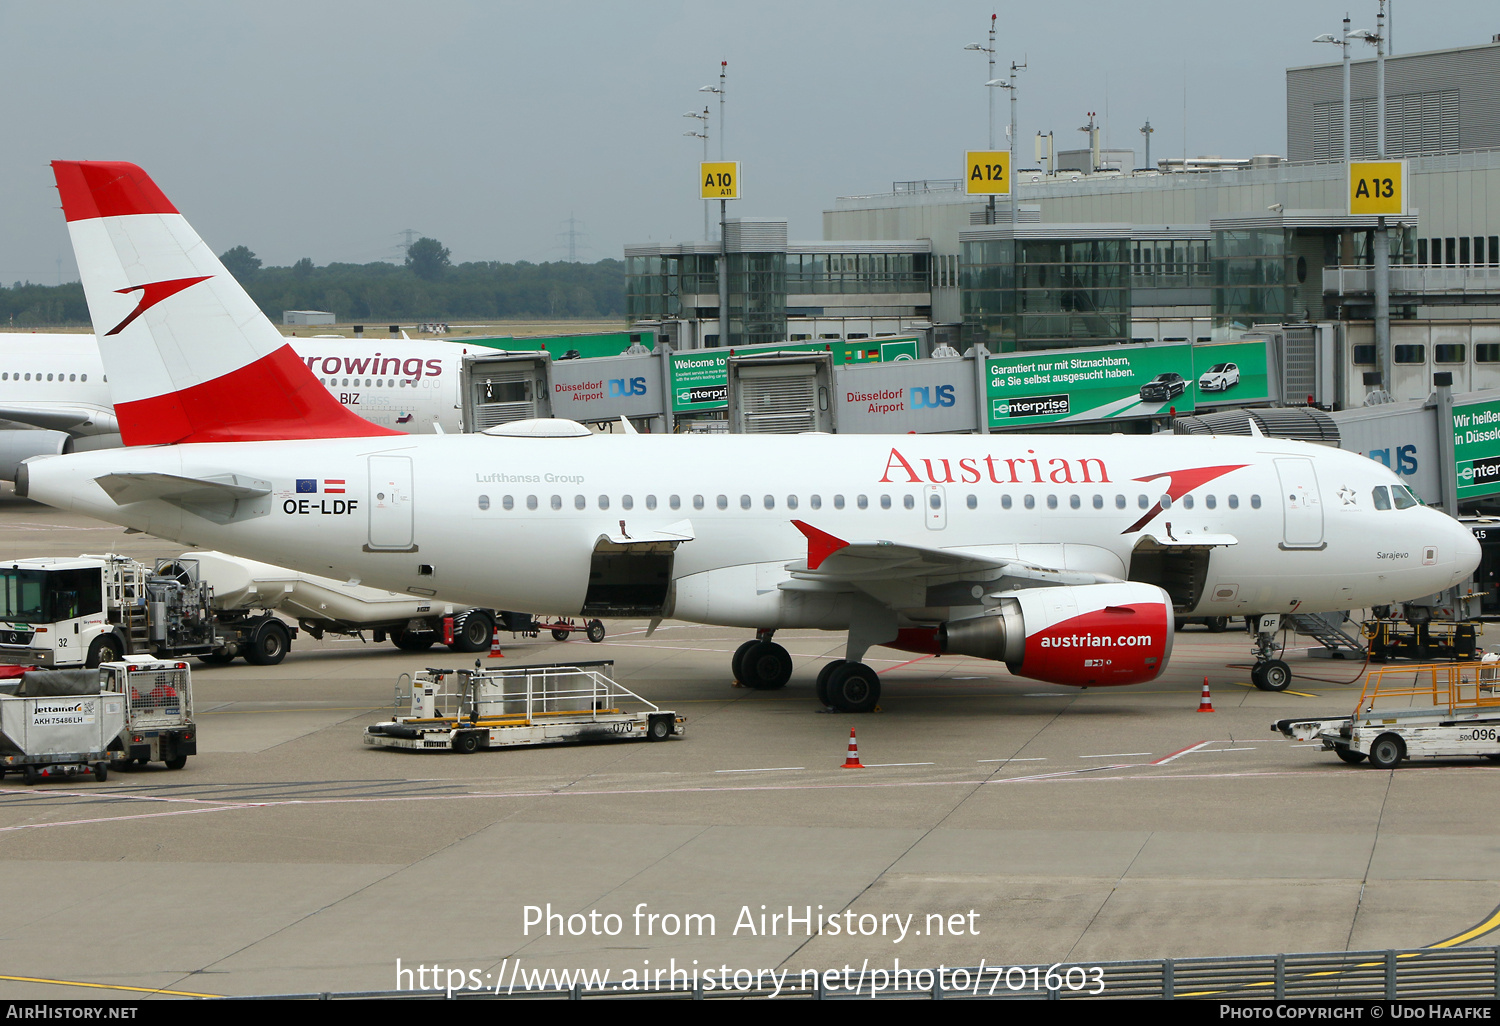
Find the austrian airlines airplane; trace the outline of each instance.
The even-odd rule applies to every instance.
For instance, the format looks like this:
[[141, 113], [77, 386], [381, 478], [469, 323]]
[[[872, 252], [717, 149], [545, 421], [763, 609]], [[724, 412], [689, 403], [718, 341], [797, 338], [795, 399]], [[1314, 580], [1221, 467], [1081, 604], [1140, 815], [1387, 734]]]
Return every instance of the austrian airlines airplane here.
[[[30, 456], [115, 447], [122, 443], [97, 340], [93, 334], [0, 334], [0, 419], [49, 430], [0, 430], [0, 479], [13, 480], [16, 466]], [[313, 337], [291, 341], [292, 349], [334, 398], [364, 418], [408, 433], [461, 430], [458, 385], [463, 354], [479, 349], [448, 341], [399, 339], [356, 341]]]
[[[1133, 684], [1156, 678], [1169, 657], [1175, 615], [1259, 615], [1262, 636], [1275, 632], [1275, 614], [1344, 609], [1428, 595], [1465, 579], [1480, 557], [1471, 533], [1448, 516], [1422, 506], [1387, 468], [1349, 452], [1263, 437], [598, 435], [568, 420], [528, 421], [467, 435], [406, 436], [357, 418], [330, 396], [146, 174], [132, 164], [57, 162], [53, 165], [95, 324], [110, 326], [101, 347], [127, 449], [34, 459], [25, 464], [17, 489], [39, 500], [176, 541], [416, 595], [557, 614], [668, 617], [755, 630], [733, 659], [738, 680], [759, 688], [781, 688], [792, 674], [792, 658], [771, 637], [781, 627], [848, 631], [845, 657], [822, 668], [817, 692], [832, 707], [858, 712], [875, 706], [880, 680], [861, 660], [872, 645], [995, 659], [1020, 676], [1083, 687]], [[1263, 689], [1282, 690], [1291, 676], [1266, 642], [1254, 678]]]

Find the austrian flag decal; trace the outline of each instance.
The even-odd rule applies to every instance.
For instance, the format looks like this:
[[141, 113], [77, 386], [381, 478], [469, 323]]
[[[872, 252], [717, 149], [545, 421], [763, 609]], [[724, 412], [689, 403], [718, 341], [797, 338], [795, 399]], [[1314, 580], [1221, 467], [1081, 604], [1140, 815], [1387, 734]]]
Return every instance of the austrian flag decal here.
[[296, 479], [296, 492], [300, 494], [345, 494], [346, 479], [321, 479], [321, 488], [319, 479]]

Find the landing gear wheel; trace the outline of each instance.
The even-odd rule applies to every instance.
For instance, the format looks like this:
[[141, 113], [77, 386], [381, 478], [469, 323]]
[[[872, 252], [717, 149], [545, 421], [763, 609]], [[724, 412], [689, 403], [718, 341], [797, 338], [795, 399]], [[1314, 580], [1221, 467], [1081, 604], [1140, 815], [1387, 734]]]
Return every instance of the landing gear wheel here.
[[96, 639], [90, 646], [85, 664], [88, 669], [97, 668], [101, 663], [119, 661], [123, 655], [125, 649], [120, 639], [114, 635], [105, 635]]
[[[180, 770], [186, 765], [187, 759], [187, 755], [175, 757], [171, 759], [165, 760], [165, 765], [168, 770]], [[143, 759], [142, 765], [146, 764]]]
[[1221, 633], [1227, 630], [1228, 624], [1228, 617], [1219, 616], [1217, 617], [1209, 617], [1206, 622], [1209, 633]]
[[489, 614], [482, 610], [474, 609], [467, 612], [460, 622], [455, 623], [455, 640], [449, 647], [452, 651], [460, 653], [475, 653], [488, 651], [493, 637], [494, 623]]
[[1335, 753], [1340, 760], [1347, 764], [1354, 765], [1359, 764], [1365, 761], [1367, 757], [1365, 753], [1361, 753], [1343, 745], [1335, 746]]
[[236, 656], [235, 653], [225, 650], [218, 650], [198, 656], [199, 661], [207, 665], [226, 665], [232, 662]]
[[593, 643], [600, 643], [605, 639], [606, 635], [605, 627], [601, 621], [597, 619], [588, 621], [586, 635], [589, 641]]
[[290, 646], [290, 635], [286, 627], [278, 620], [266, 619], [256, 628], [244, 654], [247, 662], [260, 666], [277, 665], [283, 660]]
[[569, 640], [571, 632], [565, 629], [554, 629], [550, 631], [554, 641], [564, 642]]
[[790, 655], [782, 646], [773, 642], [756, 642], [741, 660], [742, 676], [738, 679], [747, 686], [759, 690], [773, 690], [783, 688], [790, 679], [793, 667]]
[[403, 628], [398, 631], [392, 633], [391, 639], [393, 644], [400, 650], [413, 652], [426, 650], [432, 647], [437, 639], [435, 634], [431, 632], [416, 632]]
[[761, 643], [753, 639], [745, 642], [736, 649], [731, 660], [732, 675], [735, 681], [742, 685], [746, 683], [744, 662], [747, 655], [757, 645]]
[[868, 665], [856, 662], [845, 662], [838, 665], [829, 676], [827, 687], [829, 705], [838, 711], [850, 713], [863, 713], [872, 711], [878, 702], [881, 688], [878, 676]]
[[1379, 736], [1371, 747], [1369, 755], [1369, 761], [1372, 766], [1379, 769], [1394, 769], [1406, 755], [1406, 749], [1403, 741], [1397, 734], [1387, 733]]
[[828, 685], [832, 675], [838, 668], [847, 665], [846, 660], [835, 660], [825, 665], [820, 671], [816, 680], [816, 695], [820, 703], [826, 707], [832, 707], [829, 695]]
[[1288, 688], [1292, 679], [1291, 671], [1284, 661], [1272, 659], [1255, 665], [1252, 671], [1252, 682], [1260, 690], [1272, 692], [1282, 692]]

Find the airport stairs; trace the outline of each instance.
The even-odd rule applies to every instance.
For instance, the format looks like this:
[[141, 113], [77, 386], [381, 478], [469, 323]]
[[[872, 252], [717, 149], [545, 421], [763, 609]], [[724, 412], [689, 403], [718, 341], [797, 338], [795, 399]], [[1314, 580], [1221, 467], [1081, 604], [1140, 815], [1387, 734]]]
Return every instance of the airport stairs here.
[[1309, 636], [1318, 641], [1322, 648], [1308, 651], [1310, 655], [1328, 658], [1366, 658], [1367, 650], [1362, 636], [1357, 630], [1352, 634], [1343, 626], [1349, 622], [1346, 613], [1298, 613], [1284, 616], [1283, 620], [1293, 626], [1297, 633]]

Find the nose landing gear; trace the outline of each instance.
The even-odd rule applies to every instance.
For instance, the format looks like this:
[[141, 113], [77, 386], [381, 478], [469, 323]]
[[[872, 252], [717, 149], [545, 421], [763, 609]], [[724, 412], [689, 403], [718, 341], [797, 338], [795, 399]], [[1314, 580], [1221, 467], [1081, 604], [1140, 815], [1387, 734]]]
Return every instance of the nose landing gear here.
[[1276, 657], [1280, 651], [1276, 643], [1276, 635], [1280, 627], [1280, 614], [1267, 614], [1247, 619], [1255, 636], [1254, 647], [1255, 662], [1251, 672], [1251, 680], [1256, 688], [1264, 691], [1277, 692], [1285, 691], [1291, 683], [1292, 675], [1288, 664]]

